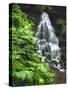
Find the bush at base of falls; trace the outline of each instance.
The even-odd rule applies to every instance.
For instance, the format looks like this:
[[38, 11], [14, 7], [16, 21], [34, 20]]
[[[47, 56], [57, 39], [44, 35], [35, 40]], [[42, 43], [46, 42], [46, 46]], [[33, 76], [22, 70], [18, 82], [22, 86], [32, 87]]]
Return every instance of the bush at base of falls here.
[[[40, 62], [36, 63], [37, 62], [29, 62], [31, 61], [27, 62], [27, 66], [25, 65], [24, 67], [22, 64], [21, 69], [17, 69], [20, 71], [15, 70], [14, 72], [13, 70], [13, 83], [12, 81], [13, 86], [17, 86], [22, 85], [22, 86], [26, 85], [24, 86], [29, 85], [42, 85], [54, 83], [54, 78], [55, 76], [53, 72], [49, 69], [48, 65]], [[24, 61], [24, 63], [25, 63], [25, 62]], [[18, 66], [18, 65], [17, 64], [17, 66]], [[23, 69], [22, 70], [22, 68], [23, 68]]]
[[13, 86], [28, 85], [40, 85], [54, 83], [54, 76], [55, 76], [52, 70], [50, 70], [50, 68], [48, 64], [46, 63], [42, 63], [40, 60], [41, 56], [36, 53], [36, 51], [34, 39], [34, 33], [35, 33], [33, 29], [34, 27], [34, 23], [32, 17], [29, 19], [29, 16], [23, 12], [21, 11], [19, 6], [15, 4], [14, 6], [13, 4], [12, 10], [12, 17], [11, 15], [10, 13], [10, 18], [11, 20], [11, 16], [12, 18], [12, 27], [10, 27], [10, 32], [9, 30], [10, 36], [10, 64], [9, 62], [10, 66], [10, 77], [12, 77], [12, 84]]

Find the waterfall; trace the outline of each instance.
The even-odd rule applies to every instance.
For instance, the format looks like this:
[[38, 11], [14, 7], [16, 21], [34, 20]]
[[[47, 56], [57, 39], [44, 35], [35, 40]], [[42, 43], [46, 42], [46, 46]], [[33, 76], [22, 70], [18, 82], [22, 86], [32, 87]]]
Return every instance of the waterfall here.
[[46, 57], [50, 56], [49, 61], [49, 62], [53, 62], [54, 61], [58, 63], [56, 66], [54, 63], [53, 67], [59, 69], [57, 70], [64, 71], [62, 70], [61, 70], [61, 66], [59, 62], [60, 62], [60, 56], [61, 56], [60, 52], [59, 41], [55, 33], [55, 31], [52, 25], [48, 15], [46, 12], [43, 12], [41, 16], [41, 19], [39, 24], [37, 28], [36, 37], [36, 43], [37, 53], [38, 53], [42, 56], [41, 61], [44, 62], [45, 62], [47, 58], [45, 57], [48, 56]]

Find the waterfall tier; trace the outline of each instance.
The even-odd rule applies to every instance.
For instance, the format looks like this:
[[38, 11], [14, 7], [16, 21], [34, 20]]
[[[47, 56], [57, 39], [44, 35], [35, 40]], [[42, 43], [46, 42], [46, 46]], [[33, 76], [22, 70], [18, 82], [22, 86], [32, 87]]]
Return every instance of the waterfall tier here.
[[36, 41], [37, 53], [39, 53], [42, 57], [41, 61], [44, 62], [46, 61], [46, 56], [45, 58], [46, 55], [50, 57], [49, 60], [49, 62], [51, 62], [55, 61], [59, 64], [57, 65], [54, 64], [53, 67], [56, 68], [61, 71], [61, 67], [59, 63], [60, 61], [60, 52], [59, 41], [55, 33], [55, 31], [52, 25], [48, 15], [46, 12], [43, 12], [41, 16], [41, 20], [37, 28], [36, 37]]

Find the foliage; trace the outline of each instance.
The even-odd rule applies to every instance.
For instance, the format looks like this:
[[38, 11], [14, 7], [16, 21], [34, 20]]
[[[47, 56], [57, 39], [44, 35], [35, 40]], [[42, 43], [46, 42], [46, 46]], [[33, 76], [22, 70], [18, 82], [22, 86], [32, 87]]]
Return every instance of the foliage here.
[[[50, 68], [49, 64], [47, 63], [42, 63], [40, 59], [41, 59], [41, 56], [40, 55], [36, 53], [35, 43], [34, 38], [35, 40], [34, 36], [35, 32], [34, 27], [35, 25], [33, 20], [31, 16], [29, 19], [29, 15], [28, 15], [22, 11], [21, 10], [19, 6], [20, 5], [14, 4], [12, 7], [12, 14], [10, 14], [10, 17], [12, 17], [12, 26], [10, 28], [10, 32], [9, 30], [10, 36], [10, 43], [12, 47], [10, 47], [11, 51], [10, 52], [10, 62], [12, 62], [12, 67], [10, 69], [10, 74], [12, 77], [12, 84], [13, 86], [28, 85], [42, 85], [47, 84], [54, 83], [54, 79], [55, 75], [53, 71]], [[11, 52], [12, 50], [12, 54], [11, 56]], [[12, 70], [12, 74], [11, 72]]]

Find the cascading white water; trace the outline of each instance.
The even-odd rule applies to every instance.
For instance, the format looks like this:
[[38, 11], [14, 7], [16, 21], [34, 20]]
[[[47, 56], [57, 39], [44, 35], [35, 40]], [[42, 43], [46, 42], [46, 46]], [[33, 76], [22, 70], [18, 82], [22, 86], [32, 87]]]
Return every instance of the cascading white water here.
[[36, 35], [36, 39], [37, 53], [38, 53], [42, 56], [42, 60], [41, 58], [42, 62], [45, 62], [46, 58], [45, 57], [46, 54], [50, 55], [51, 58], [49, 59], [52, 61], [56, 61], [58, 63], [57, 67], [54, 63], [53, 67], [54, 65], [54, 68], [56, 68], [61, 71], [61, 67], [59, 63], [60, 57], [60, 52], [59, 41], [56, 35], [55, 36], [55, 32], [50, 20], [48, 14], [45, 12], [43, 12], [41, 16], [41, 20], [38, 26]]

